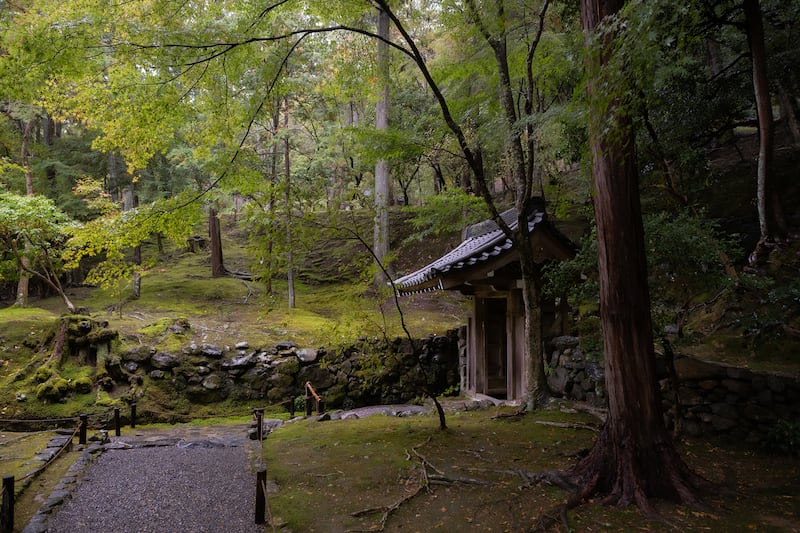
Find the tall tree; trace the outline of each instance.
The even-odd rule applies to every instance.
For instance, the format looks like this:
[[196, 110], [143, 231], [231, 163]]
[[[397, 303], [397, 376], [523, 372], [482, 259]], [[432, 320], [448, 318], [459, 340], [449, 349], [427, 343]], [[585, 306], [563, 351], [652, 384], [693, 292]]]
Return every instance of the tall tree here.
[[215, 205], [208, 208], [208, 223], [209, 243], [211, 266], [211, 273], [212, 277], [219, 277], [227, 275], [227, 271], [224, 265], [221, 237], [220, 219]]
[[744, 0], [742, 5], [745, 16], [745, 24], [752, 67], [752, 78], [758, 119], [759, 137], [759, 149], [757, 175], [757, 206], [759, 225], [759, 240], [750, 258], [750, 263], [757, 263], [762, 260], [768, 245], [774, 241], [776, 237], [786, 232], [786, 224], [783, 218], [782, 209], [776, 187], [773, 168], [774, 150], [774, 124], [767, 66], [767, 58], [763, 24], [759, 0]]
[[[494, 60], [493, 70], [498, 74], [498, 96], [502, 112], [502, 141], [508, 152], [509, 172], [512, 177], [514, 197], [518, 218], [516, 226], [513, 230], [503, 220], [491, 191], [484, 161], [484, 152], [481, 142], [470, 138], [462, 125], [452, 113], [447, 99], [432, 75], [416, 41], [385, 0], [377, 0], [377, 4], [389, 13], [392, 22], [403, 38], [406, 48], [401, 49], [413, 60], [439, 104], [445, 122], [456, 138], [460, 149], [470, 169], [477, 191], [484, 199], [496, 223], [511, 238], [518, 253], [522, 277], [522, 288], [525, 311], [526, 407], [536, 408], [548, 394], [544, 370], [540, 291], [540, 268], [536, 261], [529, 232], [528, 217], [532, 209], [543, 208], [542, 199], [538, 197], [537, 175], [532, 161], [534, 146], [533, 129], [521, 126], [520, 122], [531, 125], [531, 118], [525, 114], [533, 111], [532, 66], [544, 27], [545, 19], [550, 3], [546, 0], [541, 4], [531, 33], [525, 33], [522, 40], [525, 48], [522, 81], [512, 78], [510, 68], [509, 33], [516, 24], [512, 23], [513, 15], [506, 12], [506, 1], [491, 3], [492, 9], [473, 0], [468, 0], [466, 12], [471, 22], [491, 49]], [[517, 91], [518, 83], [523, 87], [523, 112], [519, 112], [519, 107], [514, 95]], [[526, 17], [525, 10], [514, 12], [516, 16]]]
[[[603, 339], [605, 378], [609, 401], [608, 416], [599, 436], [588, 455], [571, 470], [579, 489], [572, 503], [576, 504], [595, 493], [606, 494], [606, 502], [622, 505], [635, 504], [648, 513], [654, 512], [649, 498], [658, 497], [690, 503], [698, 502], [697, 491], [704, 481], [690, 471], [678, 454], [663, 421], [659, 389], [657, 385], [641, 210], [638, 186], [638, 171], [632, 122], [619, 87], [609, 94], [605, 70], [613, 53], [614, 34], [612, 21], [623, 5], [623, 0], [581, 0], [581, 18], [589, 49], [588, 71], [589, 131], [595, 199], [595, 217], [597, 228], [601, 326]], [[602, 24], [607, 31], [598, 31]]]
[[27, 195], [23, 196], [0, 191], [0, 244], [4, 250], [12, 254], [18, 269], [28, 277], [36, 278], [58, 294], [69, 311], [75, 313], [77, 309], [62, 286], [60, 277], [63, 273], [60, 257], [61, 250], [71, 230], [72, 222], [52, 201], [39, 195]]
[[[373, 248], [375, 260], [384, 265], [389, 251], [389, 228], [388, 207], [390, 191], [389, 164], [385, 156], [380, 154], [376, 162], [374, 196], [375, 212]], [[379, 7], [378, 15], [377, 48], [378, 92], [376, 112], [376, 129], [380, 132], [385, 132], [388, 128], [390, 94], [389, 89], [389, 49], [388, 45], [389, 35], [389, 15], [385, 10]], [[387, 281], [383, 268], [375, 268], [375, 282], [377, 286], [383, 286]]]

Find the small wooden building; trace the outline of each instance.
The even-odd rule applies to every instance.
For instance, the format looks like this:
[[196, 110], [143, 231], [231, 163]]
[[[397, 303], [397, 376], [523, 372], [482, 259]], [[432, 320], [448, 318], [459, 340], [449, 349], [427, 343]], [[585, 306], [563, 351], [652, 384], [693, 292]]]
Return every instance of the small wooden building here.
[[[516, 400], [522, 398], [526, 389], [524, 351], [524, 309], [519, 261], [511, 241], [493, 220], [487, 220], [464, 229], [461, 245], [423, 268], [395, 280], [395, 285], [401, 295], [405, 295], [434, 290], [457, 290], [472, 297], [473, 311], [467, 325], [466, 369], [462, 369], [464, 393], [485, 394], [499, 399]], [[528, 222], [537, 262], [570, 259], [575, 253], [575, 246], [547, 220], [543, 206], [530, 211]], [[565, 334], [566, 304], [559, 309], [551, 302], [544, 302], [542, 310], [544, 332], [547, 337]], [[517, 211], [512, 209], [501, 214], [503, 219], [513, 231], [517, 224]]]

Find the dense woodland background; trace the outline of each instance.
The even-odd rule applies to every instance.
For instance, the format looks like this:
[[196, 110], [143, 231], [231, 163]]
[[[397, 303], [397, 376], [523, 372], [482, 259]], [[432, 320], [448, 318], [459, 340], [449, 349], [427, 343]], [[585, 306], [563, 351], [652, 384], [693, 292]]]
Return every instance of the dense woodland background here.
[[[405, 219], [426, 252], [464, 227], [513, 206], [521, 213], [543, 196], [549, 215], [581, 248], [574, 261], [547, 268], [544, 286], [533, 282], [534, 265], [525, 232], [509, 232], [519, 251], [527, 308], [532, 375], [544, 376], [534, 304], [542, 295], [567, 296], [575, 310], [575, 327], [583, 342], [616, 353], [631, 347], [610, 346], [609, 316], [630, 316], [645, 352], [625, 355], [648, 376], [652, 339], [690, 344], [699, 355], [729, 353], [750, 365], [765, 362], [791, 367], [798, 356], [791, 347], [800, 333], [800, 288], [796, 234], [798, 216], [800, 5], [797, 1], [597, 2], [387, 2], [107, 2], [25, 0], [0, 3], [0, 277], [3, 301], [23, 307], [56, 293], [67, 311], [85, 312], [70, 299], [75, 286], [98, 286], [115, 293], [116, 311], [147, 293], [149, 272], [170, 268], [164, 249], [208, 244], [210, 277], [233, 278], [253, 284], [265, 310], [297, 307], [298, 284], [356, 283], [358, 293], [386, 301], [389, 277], [420, 267], [432, 254], [398, 255], [391, 225]], [[657, 450], [674, 486], [662, 487], [651, 478], [638, 487], [636, 467], [611, 474], [597, 464], [616, 457], [603, 451], [619, 439], [604, 433], [578, 478], [596, 479], [623, 504], [634, 500], [644, 509], [643, 492], [692, 501], [697, 483], [664, 446]], [[247, 237], [248, 251], [241, 261], [226, 261], [222, 224]], [[642, 236], [630, 259], [633, 276], [621, 272], [608, 258]], [[536, 385], [529, 391], [532, 406], [546, 393]], [[650, 386], [627, 387], [641, 395]]]
[[[62, 292], [66, 308], [75, 309], [62, 288], [76, 283], [116, 287], [122, 300], [138, 297], [158, 254], [142, 253], [142, 244], [156, 238], [160, 251], [168, 239], [182, 246], [192, 236], [210, 234], [211, 275], [251, 277], [270, 295], [274, 279], [290, 281], [280, 297], [294, 308], [294, 281], [369, 280], [374, 252], [391, 275], [417, 268], [432, 256], [395, 255], [402, 241], [390, 246], [386, 206], [413, 220], [413, 238], [427, 242], [538, 196], [546, 198], [549, 214], [582, 249], [576, 261], [551, 271], [546, 291], [571, 297], [582, 332], [597, 330], [593, 194], [587, 139], [586, 54], [577, 5], [570, 2], [443, 3], [384, 6], [395, 19], [386, 38], [380, 34], [378, 9], [360, 3], [252, 5], [239, 2], [191, 3], [166, 1], [123, 4], [63, 2], [58, 9], [37, 2], [5, 3], [2, 13], [2, 162], [0, 206], [2, 298], [24, 306], [30, 298]], [[796, 333], [797, 280], [769, 275], [792, 258], [798, 150], [797, 5], [784, 2], [629, 3], [608, 31], [614, 32], [614, 51], [599, 107], [622, 106], [635, 134], [656, 331], [668, 325], [683, 331], [690, 310], [734, 287], [739, 293], [753, 291], [778, 304], [779, 313], [754, 314], [745, 328], [754, 338]], [[218, 221], [222, 215], [249, 238], [248, 260], [226, 269]], [[323, 247], [335, 268], [311, 275], [308, 262], [321, 266], [319, 237], [322, 233], [361, 243], [354, 247]], [[344, 269], [337, 250], [352, 259]], [[374, 229], [362, 222], [374, 216]]]

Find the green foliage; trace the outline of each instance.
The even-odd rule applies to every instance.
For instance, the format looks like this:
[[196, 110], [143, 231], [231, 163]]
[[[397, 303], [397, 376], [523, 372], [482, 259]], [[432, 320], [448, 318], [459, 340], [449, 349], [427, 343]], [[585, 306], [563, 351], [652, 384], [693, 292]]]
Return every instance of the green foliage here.
[[[651, 295], [654, 325], [658, 331], [668, 324], [673, 324], [680, 314], [690, 303], [709, 298], [719, 291], [732, 285], [728, 270], [731, 266], [728, 256], [739, 254], [734, 238], [724, 235], [715, 223], [683, 213], [658, 213], [644, 218], [646, 250], [649, 268], [649, 284]], [[580, 249], [573, 260], [549, 265], [545, 269], [545, 292], [551, 297], [567, 296], [573, 306], [583, 310], [582, 315], [595, 313], [599, 289], [597, 281], [597, 243], [595, 234], [593, 230], [580, 241]]]
[[778, 420], [767, 432], [765, 438], [764, 445], [767, 450], [774, 453], [778, 453], [786, 455], [800, 456], [800, 420]]
[[74, 391], [79, 394], [86, 394], [90, 393], [93, 387], [93, 382], [91, 378], [86, 376], [82, 376], [75, 379], [72, 384]]
[[436, 236], [453, 231], [453, 228], [462, 228], [488, 218], [488, 212], [485, 204], [482, 199], [467, 194], [460, 190], [450, 190], [445, 193], [429, 197], [424, 205], [406, 207], [413, 215], [410, 221], [415, 231], [408, 239], [422, 241], [431, 236]]
[[51, 379], [39, 385], [36, 389], [36, 395], [38, 399], [47, 402], [60, 402], [70, 391], [70, 383], [64, 378], [55, 376]]

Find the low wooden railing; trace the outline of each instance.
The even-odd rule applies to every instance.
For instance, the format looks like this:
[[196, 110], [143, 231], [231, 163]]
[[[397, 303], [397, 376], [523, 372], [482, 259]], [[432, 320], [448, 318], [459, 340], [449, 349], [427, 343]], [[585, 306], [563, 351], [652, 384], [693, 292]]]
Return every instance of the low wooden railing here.
[[306, 416], [310, 416], [312, 413], [312, 404], [316, 402], [316, 409], [318, 414], [324, 414], [325, 410], [325, 404], [324, 400], [314, 389], [310, 381], [306, 381], [305, 386], [306, 391], [305, 404]]

